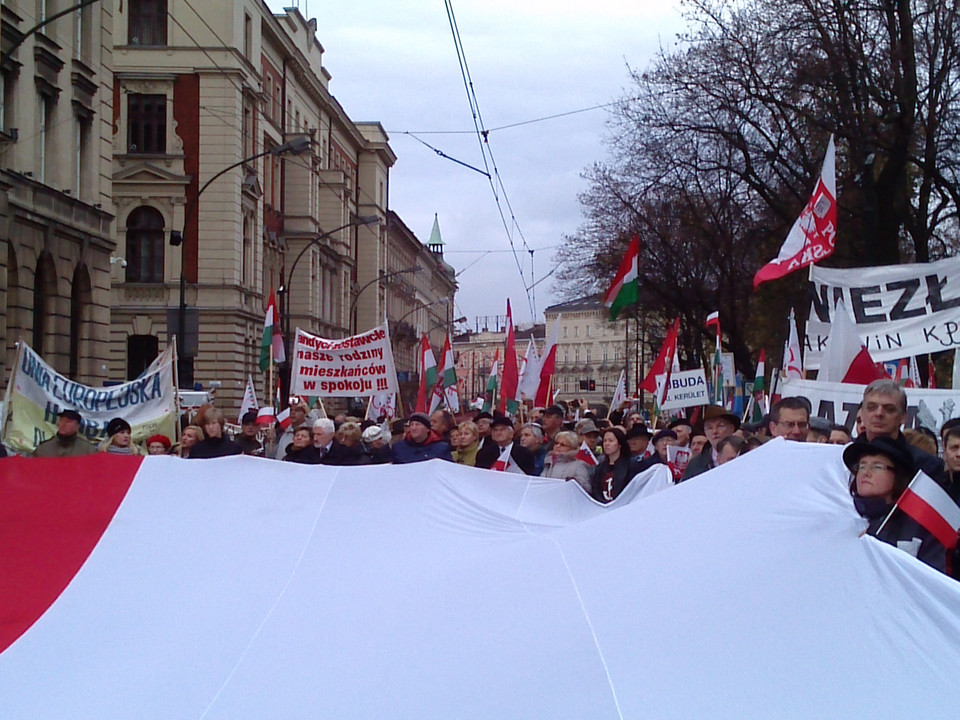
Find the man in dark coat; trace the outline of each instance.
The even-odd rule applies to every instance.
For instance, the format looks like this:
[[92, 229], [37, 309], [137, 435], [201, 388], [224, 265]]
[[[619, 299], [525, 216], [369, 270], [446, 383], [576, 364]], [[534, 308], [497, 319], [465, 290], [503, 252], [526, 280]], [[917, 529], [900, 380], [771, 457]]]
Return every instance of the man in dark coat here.
[[429, 417], [424, 413], [414, 413], [408, 420], [405, 438], [396, 443], [392, 449], [392, 462], [396, 464], [404, 464], [434, 459], [442, 459], [452, 462], [451, 445], [440, 438], [431, 428]]
[[536, 460], [532, 452], [514, 441], [514, 427], [512, 421], [507, 417], [500, 416], [494, 419], [491, 424], [490, 441], [477, 451], [476, 468], [492, 469], [498, 460], [507, 450], [512, 461], [524, 474], [533, 475]]
[[190, 451], [189, 459], [208, 459], [242, 454], [241, 447], [225, 436], [224, 431], [225, 420], [222, 411], [214, 407], [210, 407], [204, 413], [201, 420], [205, 438], [192, 447]]
[[683, 475], [683, 481], [709, 470], [716, 466], [716, 448], [720, 441], [734, 433], [740, 427], [740, 418], [719, 405], [710, 405], [704, 410], [702, 425], [707, 441], [700, 454], [691, 458]]
[[348, 447], [336, 439], [335, 422], [327, 418], [320, 418], [313, 423], [312, 433], [314, 446], [318, 452], [320, 464], [338, 466], [354, 465], [359, 464], [362, 453], [362, 448], [359, 444], [353, 447]]
[[97, 453], [97, 447], [78, 435], [82, 420], [81, 416], [77, 411], [70, 409], [64, 409], [59, 413], [57, 425], [57, 432], [55, 436], [41, 443], [32, 454], [36, 457], [73, 457]]
[[257, 411], [252, 410], [245, 413], [241, 419], [241, 433], [237, 438], [235, 442], [239, 445], [244, 455], [263, 456], [264, 452], [262, 444], [257, 439], [257, 435], [258, 427], [257, 422], [258, 416]]
[[893, 439], [904, 447], [912, 457], [915, 467], [943, 486], [947, 485], [944, 461], [907, 442], [900, 429], [907, 418], [907, 398], [905, 390], [895, 381], [884, 379], [875, 381], [868, 385], [864, 391], [861, 415], [864, 425], [864, 434], [868, 442], [881, 436]]

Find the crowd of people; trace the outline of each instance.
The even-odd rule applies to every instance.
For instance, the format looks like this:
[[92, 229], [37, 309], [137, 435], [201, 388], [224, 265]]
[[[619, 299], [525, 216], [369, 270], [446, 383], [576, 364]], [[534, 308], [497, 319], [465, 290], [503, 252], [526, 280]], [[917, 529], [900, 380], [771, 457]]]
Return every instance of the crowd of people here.
[[[119, 417], [108, 423], [106, 437], [97, 447], [79, 435], [82, 418], [74, 409], [60, 412], [55, 436], [37, 446], [35, 457], [66, 457], [102, 452], [125, 455], [172, 454], [193, 460], [244, 454], [297, 463], [342, 466], [391, 463], [402, 464], [439, 459], [464, 465], [575, 482], [600, 503], [611, 502], [646, 469], [666, 463], [679, 483], [729, 462], [779, 436], [789, 441], [844, 444], [843, 460], [850, 473], [850, 491], [855, 508], [869, 522], [868, 533], [905, 550], [939, 570], [960, 576], [960, 555], [956, 559], [929, 532], [901, 512], [892, 512], [898, 499], [919, 469], [942, 486], [954, 501], [960, 503], [960, 417], [943, 423], [939, 437], [929, 429], [902, 430], [907, 417], [907, 396], [901, 385], [891, 380], [879, 380], [866, 387], [852, 430], [811, 415], [811, 403], [804, 397], [781, 397], [761, 423], [746, 423], [722, 406], [706, 406], [695, 422], [681, 417], [649, 427], [640, 412], [615, 410], [602, 419], [580, 406], [534, 408], [522, 424], [504, 415], [472, 411], [457, 417], [442, 409], [383, 424], [351, 417], [315, 417], [306, 404], [296, 399], [291, 404], [289, 426], [263, 429], [257, 422], [257, 412], [246, 412], [236, 435], [230, 438], [222, 411], [212, 405], [200, 409], [195, 423], [184, 427], [178, 444], [162, 434], [148, 438], [142, 447], [131, 441], [131, 425]], [[669, 460], [672, 446], [689, 449], [685, 466]]]

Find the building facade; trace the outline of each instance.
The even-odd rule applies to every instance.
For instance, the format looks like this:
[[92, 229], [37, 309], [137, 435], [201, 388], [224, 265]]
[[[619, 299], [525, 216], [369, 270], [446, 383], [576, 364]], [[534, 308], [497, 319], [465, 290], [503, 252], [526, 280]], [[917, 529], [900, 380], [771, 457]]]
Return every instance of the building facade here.
[[275, 291], [288, 344], [295, 327], [327, 337], [341, 337], [372, 325], [384, 313], [380, 294], [356, 292], [385, 269], [389, 170], [396, 159], [379, 124], [353, 122], [329, 90], [331, 75], [323, 64], [324, 49], [316, 38], [316, 20], [306, 20], [296, 8], [274, 15], [262, 0], [237, 0], [188, 6], [178, 0], [127, 0], [115, 14], [113, 175], [118, 250], [127, 262], [124, 271], [114, 273], [109, 371], [113, 377], [134, 377], [176, 333], [182, 322], [180, 385], [222, 383], [218, 397], [224, 407], [238, 406], [247, 375], [253, 375], [262, 393], [265, 383], [258, 365], [265, 301]]
[[[506, 329], [498, 325], [493, 329], [483, 326], [474, 331], [467, 331], [455, 337], [453, 341], [461, 397], [474, 401], [484, 395], [487, 381], [495, 359], [499, 358], [498, 370], [501, 375], [506, 341]], [[529, 327], [516, 327], [514, 335], [517, 357], [518, 373], [522, 365], [524, 356], [531, 338], [542, 353], [545, 336], [545, 325], [537, 324]]]
[[112, 4], [99, 2], [55, 20], [51, 17], [66, 4], [33, 0], [5, 0], [0, 7], [2, 26], [2, 102], [0, 106], [0, 238], [6, 246], [0, 253], [0, 305], [4, 310], [0, 323], [0, 375], [5, 383], [9, 378], [19, 337], [32, 346], [58, 371], [85, 384], [98, 384], [107, 379], [111, 273], [116, 271], [112, 231], [111, 150], [113, 129]]
[[548, 307], [545, 311], [547, 329], [553, 329], [559, 315], [559, 329], [557, 345], [554, 391], [557, 398], [562, 400], [585, 399], [593, 406], [609, 404], [615, 390], [621, 371], [626, 369], [631, 393], [635, 388], [637, 361], [637, 338], [628, 338], [628, 320], [609, 321], [609, 311], [602, 303], [599, 296], [590, 296]]

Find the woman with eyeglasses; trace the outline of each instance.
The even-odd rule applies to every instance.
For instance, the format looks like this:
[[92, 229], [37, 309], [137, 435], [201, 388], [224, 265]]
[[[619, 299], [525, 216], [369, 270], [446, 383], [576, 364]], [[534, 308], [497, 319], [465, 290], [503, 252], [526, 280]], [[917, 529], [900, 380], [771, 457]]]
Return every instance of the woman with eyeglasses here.
[[544, 462], [544, 469], [541, 477], [563, 480], [574, 480], [589, 494], [591, 490], [591, 467], [584, 461], [577, 458], [578, 451], [580, 446], [576, 434], [570, 431], [560, 431], [554, 437], [553, 451], [546, 455]]
[[909, 450], [900, 443], [890, 438], [878, 437], [870, 441], [860, 439], [847, 447], [843, 454], [843, 461], [852, 473], [850, 489], [857, 512], [868, 521], [867, 533], [910, 554], [941, 572], [946, 572], [946, 549], [927, 530], [899, 509], [893, 507], [916, 473], [914, 462]]

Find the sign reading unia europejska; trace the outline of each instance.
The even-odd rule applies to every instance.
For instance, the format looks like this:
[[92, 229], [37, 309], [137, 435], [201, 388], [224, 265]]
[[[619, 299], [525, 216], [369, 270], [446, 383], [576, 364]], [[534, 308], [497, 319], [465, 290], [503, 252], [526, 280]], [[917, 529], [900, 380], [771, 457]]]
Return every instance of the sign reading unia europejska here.
[[123, 418], [131, 425], [133, 442], [138, 443], [159, 432], [173, 439], [177, 417], [176, 394], [173, 370], [175, 362], [172, 354], [149, 368], [143, 375], [133, 381], [110, 387], [93, 387], [84, 385], [59, 374], [25, 343], [21, 341], [13, 374], [7, 391], [9, 418], [4, 427], [4, 442], [18, 451], [31, 452], [42, 442], [56, 434], [58, 414], [63, 409], [77, 410], [83, 419], [79, 433], [93, 443], [104, 439], [106, 425], [113, 418]]
[[387, 326], [383, 325], [358, 335], [337, 340], [318, 337], [297, 328], [294, 346], [294, 354], [291, 377], [291, 394], [328, 397], [361, 397], [399, 391], [397, 378]]

